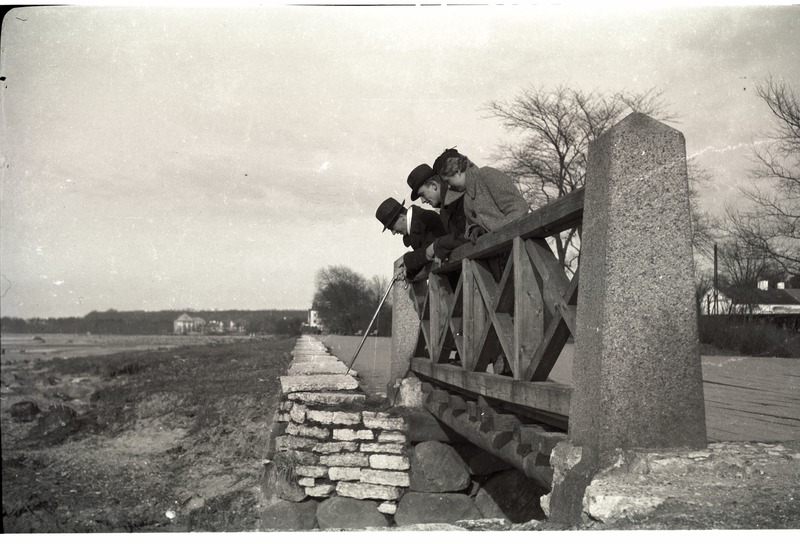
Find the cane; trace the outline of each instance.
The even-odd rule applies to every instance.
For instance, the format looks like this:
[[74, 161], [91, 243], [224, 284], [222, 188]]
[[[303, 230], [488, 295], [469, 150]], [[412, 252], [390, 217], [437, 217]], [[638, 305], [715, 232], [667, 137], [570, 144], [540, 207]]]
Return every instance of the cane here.
[[385, 293], [382, 298], [376, 311], [372, 318], [370, 323], [366, 330], [366, 332], [362, 339], [358, 348], [353, 356], [351, 361], [347, 368], [347, 371], [344, 373], [350, 373], [349, 372], [355, 361], [366, 339], [377, 316], [394, 284], [398, 278], [394, 277], [390, 283]]

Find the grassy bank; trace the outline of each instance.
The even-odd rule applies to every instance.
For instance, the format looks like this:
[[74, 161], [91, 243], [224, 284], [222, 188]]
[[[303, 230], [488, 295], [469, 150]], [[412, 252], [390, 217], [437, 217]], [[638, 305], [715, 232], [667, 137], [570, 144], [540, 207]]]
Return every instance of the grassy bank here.
[[800, 332], [782, 329], [767, 323], [730, 318], [723, 316], [702, 316], [699, 322], [699, 330], [700, 342], [720, 349], [738, 353], [749, 356], [793, 358], [800, 357]]
[[[285, 373], [296, 338], [273, 337], [264, 339], [176, 348], [168, 351], [144, 351], [32, 363], [19, 362], [4, 366], [2, 403], [3, 525], [5, 532], [226, 531], [253, 531], [258, 518], [259, 482], [262, 460], [267, 451], [268, 431], [279, 395], [278, 377]], [[15, 421], [10, 415], [10, 406], [21, 401], [32, 401], [43, 411], [32, 421]]]

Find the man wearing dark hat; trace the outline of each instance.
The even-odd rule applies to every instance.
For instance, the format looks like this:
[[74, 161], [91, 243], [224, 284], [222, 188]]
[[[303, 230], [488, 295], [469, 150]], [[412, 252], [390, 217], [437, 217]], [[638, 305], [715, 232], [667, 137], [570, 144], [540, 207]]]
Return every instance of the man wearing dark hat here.
[[439, 214], [442, 223], [448, 234], [439, 238], [433, 243], [432, 250], [427, 251], [427, 256], [431, 261], [434, 256], [444, 261], [448, 259], [452, 250], [468, 241], [464, 234], [466, 229], [466, 218], [464, 212], [463, 192], [449, 191], [447, 184], [442, 181], [429, 165], [423, 163], [411, 171], [406, 181], [411, 189], [411, 200], [414, 201], [421, 197], [422, 202], [440, 210]]
[[422, 269], [429, 260], [426, 256], [426, 249], [438, 238], [447, 234], [438, 214], [415, 205], [411, 205], [407, 208], [393, 198], [388, 198], [377, 208], [376, 217], [384, 226], [384, 231], [389, 229], [395, 234], [402, 234], [404, 245], [414, 250], [406, 253], [403, 257], [407, 277], [412, 278]]

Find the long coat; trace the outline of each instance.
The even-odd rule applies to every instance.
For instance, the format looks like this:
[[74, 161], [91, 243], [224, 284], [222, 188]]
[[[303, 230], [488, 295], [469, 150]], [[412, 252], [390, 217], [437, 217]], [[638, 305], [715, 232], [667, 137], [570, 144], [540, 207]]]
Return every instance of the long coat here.
[[466, 171], [466, 181], [464, 195], [464, 208], [467, 224], [467, 233], [474, 225], [478, 225], [488, 232], [492, 231], [528, 213], [529, 207], [511, 178], [502, 172], [491, 167], [468, 167]]

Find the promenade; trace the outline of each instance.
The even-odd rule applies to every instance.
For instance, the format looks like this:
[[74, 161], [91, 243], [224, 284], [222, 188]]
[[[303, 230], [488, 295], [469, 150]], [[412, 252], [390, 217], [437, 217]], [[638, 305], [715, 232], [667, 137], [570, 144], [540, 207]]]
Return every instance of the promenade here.
[[[800, 440], [800, 359], [763, 358], [738, 356], [702, 356], [702, 363], [707, 431], [709, 441], [779, 442]], [[379, 395], [385, 394], [385, 385], [388, 380], [391, 338], [371, 338], [367, 339], [353, 367], [359, 374], [363, 388], [368, 394]], [[333, 355], [348, 365], [360, 341], [361, 337], [323, 336], [320, 338]], [[573, 344], [567, 344], [550, 375], [552, 380], [567, 384], [571, 383]]]

